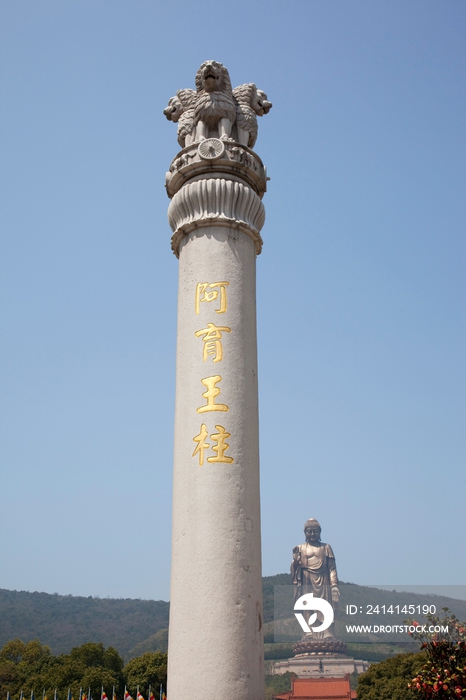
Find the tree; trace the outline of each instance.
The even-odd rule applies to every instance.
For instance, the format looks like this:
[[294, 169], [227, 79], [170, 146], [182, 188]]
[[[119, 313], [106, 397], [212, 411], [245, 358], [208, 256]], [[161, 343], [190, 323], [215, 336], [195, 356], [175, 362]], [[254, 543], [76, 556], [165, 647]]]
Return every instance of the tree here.
[[6, 695], [7, 692], [14, 693], [18, 692], [25, 683], [32, 672], [36, 672], [44, 664], [52, 658], [49, 647], [41, 644], [38, 640], [33, 640], [27, 643], [17, 638], [6, 643], [4, 647], [0, 650], [0, 695]]
[[117, 692], [122, 692], [124, 687], [123, 660], [117, 651], [112, 647], [105, 649], [103, 644], [90, 642], [72, 649], [69, 655], [62, 655], [56, 658], [60, 665], [58, 677], [56, 677], [56, 685], [61, 688], [70, 687], [74, 693], [78, 694], [80, 686], [86, 689], [90, 688], [92, 696], [95, 700], [100, 697], [102, 687], [107, 688], [109, 693], [114, 685]]
[[130, 660], [124, 669], [126, 684], [134, 693], [138, 685], [143, 694], [147, 693], [150, 685], [156, 690], [160, 684], [165, 686], [167, 678], [167, 654], [160, 652], [146, 652], [141, 656]]
[[422, 665], [426, 658], [424, 653], [407, 653], [394, 656], [378, 663], [372, 664], [368, 670], [358, 678], [357, 693], [358, 700], [420, 700], [413, 691], [408, 689], [408, 685]]
[[0, 660], [6, 660], [16, 664], [23, 662], [32, 663], [50, 655], [50, 647], [43, 645], [36, 639], [26, 643], [22, 642], [19, 638], [16, 638], [4, 644], [6, 645], [0, 650]]
[[416, 621], [407, 621], [415, 630], [409, 634], [421, 643], [421, 652], [417, 654], [402, 654], [377, 664], [372, 665], [366, 673], [360, 676], [357, 689], [359, 700], [450, 700], [466, 700], [466, 623], [461, 623], [447, 608], [443, 608], [444, 618], [430, 614], [426, 615], [428, 624], [421, 624]]
[[122, 674], [124, 663], [118, 652], [111, 646], [105, 650], [103, 643], [94, 643], [90, 642], [77, 647], [73, 648], [69, 655], [70, 660], [78, 665], [85, 667], [96, 667], [105, 668], [117, 674]]
[[58, 656], [52, 656], [49, 648], [43, 646], [36, 640], [26, 644], [18, 639], [7, 643], [0, 652], [0, 695], [9, 692], [12, 697], [23, 690], [25, 695], [30, 693], [44, 690], [49, 697], [53, 696], [56, 688], [58, 696], [62, 700], [67, 697], [68, 687], [76, 700], [78, 700], [80, 688], [91, 689], [93, 700], [99, 700], [102, 686], [110, 693], [113, 687], [121, 696], [124, 686], [123, 661], [117, 651], [111, 647], [107, 649], [100, 643], [88, 643], [72, 649], [71, 653]]
[[293, 673], [287, 672], [283, 674], [266, 675], [265, 680], [265, 700], [271, 700], [273, 696], [285, 693], [291, 690], [291, 679], [297, 675]]
[[410, 682], [409, 687], [414, 691], [417, 698], [437, 700], [452, 699], [458, 700], [466, 698], [466, 623], [461, 623], [447, 608], [443, 608], [444, 616], [441, 620], [437, 615], [426, 615], [433, 632], [427, 631], [414, 620], [411, 624], [418, 628], [410, 635], [421, 642], [421, 647], [427, 655], [427, 659], [420, 670]]

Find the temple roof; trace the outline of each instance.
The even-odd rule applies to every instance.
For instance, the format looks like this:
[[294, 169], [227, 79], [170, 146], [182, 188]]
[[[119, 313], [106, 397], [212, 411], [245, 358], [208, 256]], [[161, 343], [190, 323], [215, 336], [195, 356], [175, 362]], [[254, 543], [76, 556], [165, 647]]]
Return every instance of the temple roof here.
[[290, 692], [278, 695], [274, 695], [274, 700], [351, 700], [356, 698], [356, 691], [351, 691], [349, 679], [345, 678], [292, 678], [292, 689]]

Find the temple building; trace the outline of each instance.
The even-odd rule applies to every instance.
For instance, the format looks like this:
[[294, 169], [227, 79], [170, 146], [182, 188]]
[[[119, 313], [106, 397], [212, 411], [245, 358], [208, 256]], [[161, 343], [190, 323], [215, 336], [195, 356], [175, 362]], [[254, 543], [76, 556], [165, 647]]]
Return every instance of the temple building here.
[[350, 685], [349, 676], [341, 678], [300, 678], [292, 677], [292, 686], [291, 691], [283, 694], [273, 696], [274, 700], [352, 700], [357, 698], [356, 691], [350, 689]]

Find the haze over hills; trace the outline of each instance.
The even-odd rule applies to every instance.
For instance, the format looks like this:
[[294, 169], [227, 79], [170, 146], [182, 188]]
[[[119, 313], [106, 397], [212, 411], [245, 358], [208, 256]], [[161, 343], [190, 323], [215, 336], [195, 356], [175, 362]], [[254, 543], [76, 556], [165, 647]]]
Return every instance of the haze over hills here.
[[[102, 642], [105, 647], [114, 646], [126, 661], [147, 651], [167, 651], [169, 603], [164, 601], [129, 599], [106, 599], [0, 589], [0, 648], [9, 640], [18, 637], [26, 642], [35, 639], [49, 646], [54, 654], [68, 653], [73, 647], [89, 642]], [[351, 603], [356, 605], [379, 604], [386, 602], [413, 603], [425, 602], [426, 597], [411, 593], [397, 593], [351, 584], [342, 584], [341, 606]], [[291, 645], [274, 645], [273, 621], [274, 617], [274, 586], [288, 586], [291, 580], [288, 573], [263, 578], [264, 614], [266, 653], [267, 658], [291, 655]], [[443, 607], [450, 607], [460, 620], [466, 620], [466, 601], [436, 596], [432, 596], [438, 612]], [[353, 621], [357, 624], [368, 621], [361, 616], [356, 615]], [[358, 658], [363, 654], [358, 650]]]
[[147, 640], [148, 647], [158, 632], [168, 628], [169, 603], [164, 601], [152, 601], [128, 599], [104, 599], [89, 597], [66, 596], [35, 592], [13, 591], [0, 589], [0, 647], [9, 640], [18, 637], [26, 642], [36, 638], [51, 648], [53, 654], [67, 653], [74, 647], [87, 642], [102, 642], [105, 647], [114, 646], [126, 660], [146, 651], [147, 645], [141, 653], [137, 648]]

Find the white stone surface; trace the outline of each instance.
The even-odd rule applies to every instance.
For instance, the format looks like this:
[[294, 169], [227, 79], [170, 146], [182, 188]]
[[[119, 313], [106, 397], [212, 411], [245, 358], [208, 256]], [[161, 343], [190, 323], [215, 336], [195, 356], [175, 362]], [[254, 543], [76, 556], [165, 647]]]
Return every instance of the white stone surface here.
[[[205, 228], [201, 226], [185, 234], [179, 244], [179, 284], [173, 506], [172, 563], [170, 601], [168, 696], [170, 700], [183, 700], [200, 697], [204, 700], [261, 700], [264, 696], [259, 488], [258, 415], [255, 286], [256, 247], [252, 238], [238, 228], [211, 225]], [[213, 285], [224, 282], [227, 306], [221, 314], [221, 286], [208, 287], [204, 290], [218, 298], [200, 302], [196, 313], [196, 290], [198, 284]], [[221, 331], [222, 356], [219, 360], [219, 346], [198, 332], [210, 328], [209, 324], [229, 330]], [[200, 380], [211, 377], [222, 377], [210, 387], [221, 391], [211, 399], [202, 396], [209, 387]], [[200, 438], [203, 423], [206, 427], [208, 445], [201, 460]], [[228, 449], [222, 453], [219, 436], [224, 429], [227, 433]], [[229, 408], [198, 412], [211, 403]], [[218, 456], [233, 459], [233, 463], [208, 461]], [[204, 355], [205, 341], [211, 342]]]
[[192, 179], [177, 192], [172, 199], [168, 211], [169, 222], [174, 232], [172, 239], [172, 248], [178, 255], [180, 240], [190, 231], [202, 226], [220, 225], [241, 230], [252, 238], [255, 244], [255, 252], [260, 253], [262, 246], [262, 240], [259, 233], [265, 221], [265, 211], [261, 200], [257, 194], [241, 180], [234, 180], [231, 176], [227, 178], [219, 177], [207, 178], [200, 176]]

